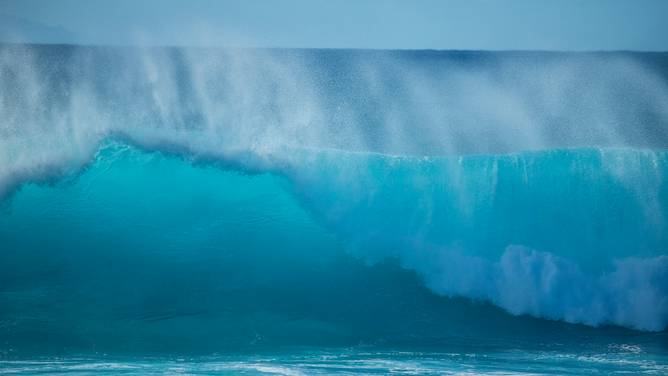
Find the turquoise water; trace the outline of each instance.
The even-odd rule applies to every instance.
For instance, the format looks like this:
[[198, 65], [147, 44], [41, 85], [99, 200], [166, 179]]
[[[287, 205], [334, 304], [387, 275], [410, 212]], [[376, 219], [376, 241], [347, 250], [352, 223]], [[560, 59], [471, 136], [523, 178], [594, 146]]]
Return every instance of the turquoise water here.
[[529, 352], [511, 351], [504, 353], [479, 354], [473, 353], [387, 352], [371, 352], [335, 349], [301, 351], [300, 355], [272, 354], [248, 356], [214, 356], [202, 358], [147, 358], [143, 359], [129, 358], [95, 357], [40, 359], [25, 361], [7, 361], [0, 363], [3, 370], [14, 374], [44, 374], [48, 373], [71, 374], [189, 374], [217, 375], [236, 374], [258, 375], [383, 374], [439, 375], [446, 374], [457, 375], [494, 374], [502, 375], [597, 374], [665, 374], [666, 370], [664, 359], [638, 355], [634, 347], [622, 349], [610, 348], [607, 354], [572, 354], [560, 352]]
[[[666, 373], [668, 338], [668, 163], [663, 55], [353, 51], [229, 51], [2, 45], [0, 64], [0, 257], [0, 371], [10, 373], [361, 374], [553, 374]], [[586, 123], [603, 115], [608, 125]], [[577, 116], [561, 107], [570, 102]]]
[[[608, 152], [612, 166], [598, 170], [607, 201], [628, 193], [629, 185], [609, 181], [625, 167], [613, 164], [622, 156], [633, 155], [636, 161], [646, 160], [657, 176], [644, 171], [638, 187], [666, 190], [656, 179], [666, 170], [665, 153], [622, 150], [567, 150], [524, 155], [423, 159], [334, 152], [295, 152], [307, 172], [293, 176], [295, 169], [251, 174], [142, 151], [117, 140], [106, 141], [92, 164], [78, 175], [50, 185], [26, 185], [14, 194], [0, 219], [3, 247], [3, 355], [8, 361], [2, 366], [14, 371], [59, 372], [187, 372], [265, 372], [269, 368], [305, 373], [388, 372], [393, 369], [427, 374], [441, 370], [483, 372], [581, 373], [585, 370], [661, 370], [665, 361], [665, 332], [636, 331], [607, 325], [614, 322], [644, 329], [665, 328], [665, 256], [598, 252], [598, 259], [611, 261], [590, 271], [574, 266], [587, 263], [579, 252], [555, 254], [501, 246], [519, 238], [528, 244], [537, 228], [526, 234], [506, 230], [506, 223], [487, 224], [497, 236], [480, 248], [497, 252], [464, 254], [466, 238], [435, 230], [447, 224], [432, 218], [429, 227], [412, 228], [420, 201], [431, 200], [436, 213], [443, 211], [466, 218], [476, 213], [478, 200], [448, 196], [449, 168], [463, 181], [488, 179], [474, 163], [505, 165], [512, 171], [524, 171], [523, 164], [503, 162], [535, 158], [575, 159], [592, 157], [599, 163]], [[522, 204], [525, 200], [540, 208], [552, 195], [509, 199], [502, 196], [515, 193], [497, 189], [486, 196], [514, 206], [504, 209], [510, 216], [536, 215]], [[625, 218], [643, 214], [642, 203], [626, 198], [626, 206], [606, 214], [613, 227]], [[584, 234], [567, 241], [586, 247], [592, 229], [581, 229], [583, 222], [563, 221], [558, 231]], [[630, 226], [624, 238], [640, 243], [656, 229]], [[583, 173], [576, 169], [550, 169], [551, 182]], [[562, 204], [565, 214], [577, 210], [578, 197]], [[423, 189], [428, 178], [439, 180], [437, 192]], [[458, 243], [457, 249], [435, 248], [437, 244]], [[400, 199], [404, 206], [392, 204], [389, 215], [384, 205]], [[410, 230], [423, 238], [404, 240]], [[543, 170], [528, 179], [539, 184]], [[322, 186], [323, 174], [337, 179]], [[454, 270], [443, 271], [451, 262], [460, 262]], [[503, 167], [487, 171], [502, 176]], [[342, 165], [353, 177], [343, 178]], [[406, 167], [386, 169], [400, 162]], [[58, 354], [62, 363], [47, 355]], [[113, 360], [98, 357], [106, 352]], [[557, 223], [541, 223], [554, 229]], [[360, 166], [375, 166], [366, 172]]]

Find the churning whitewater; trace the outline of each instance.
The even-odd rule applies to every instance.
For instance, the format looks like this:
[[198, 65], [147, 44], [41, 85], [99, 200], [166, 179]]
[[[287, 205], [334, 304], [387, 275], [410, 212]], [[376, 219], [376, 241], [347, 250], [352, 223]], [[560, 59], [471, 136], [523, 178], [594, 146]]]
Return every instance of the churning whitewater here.
[[[198, 338], [196, 346], [211, 347], [214, 334], [229, 346], [251, 346], [255, 343], [336, 346], [365, 342], [474, 345], [486, 337], [490, 346], [562, 341], [563, 329], [603, 335], [651, 336], [631, 331], [663, 332], [668, 325], [668, 55], [659, 53], [592, 53], [183, 49], [169, 48], [114, 48], [1, 44], [0, 49], [0, 226], [3, 337], [28, 347], [36, 336], [50, 334], [55, 347], [84, 347], [96, 342], [110, 348], [178, 348], [177, 339]], [[522, 333], [527, 326], [553, 337], [551, 341]]]

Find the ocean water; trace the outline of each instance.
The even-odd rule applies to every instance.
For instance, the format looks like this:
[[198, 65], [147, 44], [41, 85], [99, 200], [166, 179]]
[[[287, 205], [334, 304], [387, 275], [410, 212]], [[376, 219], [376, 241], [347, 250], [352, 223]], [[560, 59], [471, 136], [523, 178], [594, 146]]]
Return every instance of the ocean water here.
[[668, 54], [621, 52], [564, 53], [548, 52], [297, 50], [89, 47], [3, 44], [0, 55], [0, 372], [24, 374], [289, 374], [559, 374], [668, 373]]

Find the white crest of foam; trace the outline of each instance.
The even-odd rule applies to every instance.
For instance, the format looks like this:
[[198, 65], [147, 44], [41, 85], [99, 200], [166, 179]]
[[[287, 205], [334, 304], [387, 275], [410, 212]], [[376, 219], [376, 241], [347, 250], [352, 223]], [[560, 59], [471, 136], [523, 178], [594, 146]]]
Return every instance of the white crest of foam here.
[[596, 326], [612, 324], [646, 331], [662, 331], [668, 326], [668, 256], [663, 255], [655, 258], [641, 259], [633, 257], [615, 261], [615, 271], [598, 276], [586, 275], [574, 264], [566, 259], [520, 246], [508, 246], [499, 262], [492, 262], [481, 258], [469, 257], [453, 251], [431, 248], [431, 257], [417, 261], [404, 256], [406, 266], [416, 270], [424, 276], [427, 286], [439, 295], [460, 296], [489, 301], [515, 315], [524, 315]]

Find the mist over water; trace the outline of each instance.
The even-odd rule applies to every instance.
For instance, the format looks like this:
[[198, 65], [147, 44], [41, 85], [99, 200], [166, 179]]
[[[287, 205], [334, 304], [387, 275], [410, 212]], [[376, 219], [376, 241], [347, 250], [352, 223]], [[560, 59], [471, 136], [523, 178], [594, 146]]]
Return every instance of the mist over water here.
[[288, 145], [419, 156], [508, 153], [529, 150], [594, 146], [651, 149], [665, 148], [668, 142], [664, 126], [668, 116], [665, 53], [602, 52], [598, 53], [425, 51], [303, 50], [142, 48], [11, 45], [2, 45], [2, 72], [3, 138], [18, 139], [33, 135], [58, 135], [79, 140], [137, 128], [144, 130], [196, 131], [223, 138], [232, 146], [262, 150]]
[[24, 180], [38, 180], [76, 170], [89, 163], [101, 140], [113, 136], [161, 149], [188, 148], [190, 153], [237, 154], [249, 153], [261, 159], [279, 153], [282, 147], [305, 147], [416, 156], [511, 153], [526, 150], [583, 147], [664, 149], [668, 143], [665, 125], [668, 118], [665, 53], [579, 53], [519, 52], [302, 50], [150, 48], [91, 47], [3, 44], [0, 53], [1, 159], [4, 163], [0, 188], [3, 197]]
[[620, 52], [563, 53], [539, 52], [315, 50], [88, 47], [0, 44], [0, 250], [3, 254], [0, 321], [7, 345], [22, 349], [91, 348], [91, 344], [121, 352], [201, 351], [309, 346], [375, 346], [549, 350], [558, 343], [576, 353], [589, 346], [607, 346], [620, 338], [653, 354], [664, 353], [668, 309], [668, 54]]

